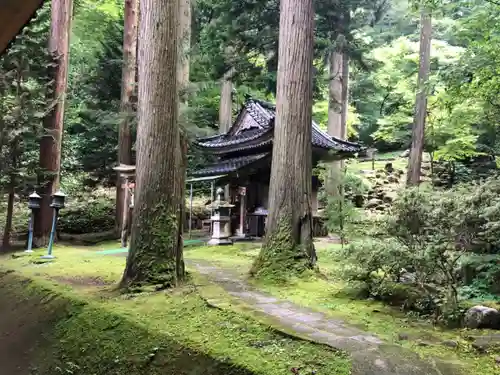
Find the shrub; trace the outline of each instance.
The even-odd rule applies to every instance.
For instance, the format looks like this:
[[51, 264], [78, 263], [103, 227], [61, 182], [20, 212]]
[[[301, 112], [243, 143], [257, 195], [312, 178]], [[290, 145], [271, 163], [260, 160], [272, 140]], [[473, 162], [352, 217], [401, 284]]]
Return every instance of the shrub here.
[[459, 195], [455, 192], [446, 192], [435, 194], [424, 190], [408, 189], [395, 200], [391, 210], [391, 215], [384, 223], [385, 232], [391, 237], [380, 240], [351, 245], [345, 255], [352, 265], [346, 270], [348, 279], [366, 282], [371, 296], [393, 304], [400, 304], [402, 308], [433, 316], [437, 319], [444, 316], [454, 316], [459, 308], [459, 299], [458, 290], [460, 282], [459, 262], [468, 247], [470, 240], [467, 230], [466, 220], [469, 208], [463, 194]]
[[91, 192], [87, 192], [81, 193], [77, 196], [69, 197], [67, 207], [61, 211], [58, 227], [60, 232], [71, 234], [98, 233], [113, 230], [115, 222], [115, 205], [114, 190], [98, 189]]

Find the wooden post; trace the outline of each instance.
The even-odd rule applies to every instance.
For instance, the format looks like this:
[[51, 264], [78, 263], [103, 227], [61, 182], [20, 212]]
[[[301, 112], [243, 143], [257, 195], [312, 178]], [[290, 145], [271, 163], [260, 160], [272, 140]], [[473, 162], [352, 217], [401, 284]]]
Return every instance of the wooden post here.
[[51, 72], [54, 82], [53, 91], [49, 101], [55, 101], [52, 109], [44, 120], [45, 131], [40, 143], [40, 167], [42, 171], [38, 181], [41, 186], [42, 203], [35, 220], [35, 240], [36, 246], [46, 246], [50, 235], [52, 218], [52, 210], [50, 204], [51, 194], [55, 192], [59, 186], [61, 154], [61, 143], [63, 131], [64, 111], [69, 59], [69, 44], [73, 3], [72, 0], [52, 0], [51, 7], [51, 29], [49, 43], [49, 51], [55, 64]]
[[127, 247], [128, 229], [128, 219], [130, 210], [128, 206], [129, 189], [128, 188], [129, 180], [127, 175], [123, 176], [123, 184], [120, 186], [123, 191], [123, 204], [121, 230], [121, 247], [123, 248]]
[[193, 185], [191, 182], [190, 187], [190, 200], [189, 217], [189, 237], [191, 240], [192, 222], [192, 214], [193, 196]]
[[246, 201], [246, 187], [240, 187], [239, 189], [240, 201], [240, 218], [239, 227], [237, 232], [237, 236], [243, 238], [244, 238], [246, 234], [245, 233]]

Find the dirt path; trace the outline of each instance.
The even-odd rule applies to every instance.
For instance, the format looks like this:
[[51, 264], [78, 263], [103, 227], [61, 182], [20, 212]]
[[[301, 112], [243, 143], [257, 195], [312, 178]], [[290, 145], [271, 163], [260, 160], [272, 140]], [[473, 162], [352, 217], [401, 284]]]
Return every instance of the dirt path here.
[[[187, 260], [187, 264], [209, 279], [220, 286], [233, 297], [240, 300], [259, 314], [265, 314], [274, 321], [278, 323], [276, 328], [285, 327], [287, 331], [295, 332], [300, 336], [344, 351], [350, 354], [353, 360], [352, 375], [456, 375], [461, 373], [456, 364], [437, 360], [428, 361], [420, 359], [416, 353], [396, 345], [388, 345], [376, 336], [353, 327], [343, 321], [331, 319], [323, 314], [294, 304], [288, 301], [283, 301], [255, 289], [248, 285], [242, 277], [230, 270], [221, 268], [203, 260]], [[217, 300], [209, 302], [217, 304]]]

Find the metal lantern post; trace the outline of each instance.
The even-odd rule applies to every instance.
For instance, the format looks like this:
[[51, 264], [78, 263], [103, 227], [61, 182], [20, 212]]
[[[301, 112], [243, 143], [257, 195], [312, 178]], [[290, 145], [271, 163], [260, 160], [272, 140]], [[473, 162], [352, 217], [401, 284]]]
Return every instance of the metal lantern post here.
[[52, 250], [56, 232], [56, 228], [59, 210], [65, 207], [65, 201], [66, 195], [59, 190], [52, 195], [51, 205], [49, 206], [53, 208], [53, 214], [52, 227], [50, 235], [49, 242], [47, 250], [47, 255], [40, 257], [43, 259], [51, 259], [56, 258], [52, 254]]
[[28, 243], [27, 250], [25, 250], [25, 253], [31, 253], [33, 252], [32, 248], [33, 240], [34, 222], [35, 214], [35, 210], [39, 210], [42, 198], [35, 191], [29, 196], [28, 205], [29, 210], [30, 208], [30, 213], [28, 231]]

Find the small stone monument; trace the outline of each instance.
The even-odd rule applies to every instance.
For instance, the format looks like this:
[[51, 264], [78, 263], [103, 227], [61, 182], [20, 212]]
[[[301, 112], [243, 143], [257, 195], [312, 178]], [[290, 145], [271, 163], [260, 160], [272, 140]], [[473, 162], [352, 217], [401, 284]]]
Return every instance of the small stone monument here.
[[216, 192], [217, 199], [212, 203], [211, 202], [210, 208], [214, 211], [211, 217], [212, 227], [212, 236], [207, 245], [227, 245], [233, 243], [230, 238], [230, 209], [235, 206], [224, 200], [224, 189], [219, 187]]

